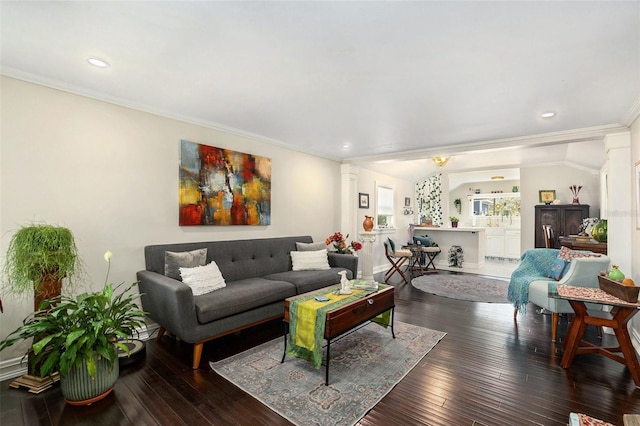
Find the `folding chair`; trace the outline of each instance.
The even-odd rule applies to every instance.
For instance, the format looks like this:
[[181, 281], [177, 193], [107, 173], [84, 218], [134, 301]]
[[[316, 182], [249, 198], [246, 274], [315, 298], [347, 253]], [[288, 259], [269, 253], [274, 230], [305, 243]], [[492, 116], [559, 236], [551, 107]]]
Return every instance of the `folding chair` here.
[[441, 251], [440, 247], [436, 246], [429, 247], [422, 247], [422, 252], [426, 255], [424, 260], [425, 266], [425, 271], [429, 271], [430, 267], [431, 267], [433, 271], [436, 271], [437, 269], [434, 263], [436, 257]]
[[395, 273], [399, 273], [403, 279], [404, 283], [408, 283], [407, 277], [400, 268], [413, 256], [410, 250], [401, 249], [394, 252], [390, 250], [390, 248], [387, 242], [384, 242], [385, 251], [385, 255], [388, 260], [392, 265], [389, 269], [385, 274], [385, 282], [387, 282]]

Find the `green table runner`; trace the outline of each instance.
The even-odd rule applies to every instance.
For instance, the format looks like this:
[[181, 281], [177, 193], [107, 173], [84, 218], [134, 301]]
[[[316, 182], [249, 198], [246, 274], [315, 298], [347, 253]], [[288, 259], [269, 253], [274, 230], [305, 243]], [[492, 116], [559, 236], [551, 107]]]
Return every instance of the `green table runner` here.
[[[322, 361], [322, 344], [324, 336], [326, 317], [327, 312], [368, 296], [379, 290], [360, 290], [352, 289], [352, 293], [348, 295], [339, 295], [335, 293], [341, 286], [328, 287], [325, 293], [315, 293], [294, 299], [289, 306], [289, 337], [287, 345], [287, 354], [312, 362], [315, 368], [320, 368]], [[390, 309], [371, 320], [385, 327], [390, 324]], [[322, 294], [331, 300], [325, 302], [318, 302], [314, 298]], [[390, 286], [385, 284], [378, 284], [380, 290]]]

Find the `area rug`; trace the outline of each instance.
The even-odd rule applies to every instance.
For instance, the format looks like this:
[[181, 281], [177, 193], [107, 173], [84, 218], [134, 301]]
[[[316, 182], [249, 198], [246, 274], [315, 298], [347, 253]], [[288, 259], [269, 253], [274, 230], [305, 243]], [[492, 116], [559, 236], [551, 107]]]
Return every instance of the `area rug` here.
[[396, 339], [392, 338], [390, 329], [371, 323], [339, 339], [332, 340], [329, 376], [329, 386], [325, 386], [325, 368], [315, 369], [309, 362], [288, 356], [282, 364], [283, 342], [281, 337], [221, 361], [209, 363], [213, 370], [291, 422], [298, 425], [353, 425], [359, 420], [376, 404], [444, 337], [446, 333], [395, 321], [394, 327]]
[[475, 275], [439, 274], [431, 274], [429, 275], [423, 275], [412, 280], [413, 287], [425, 292], [445, 297], [456, 299], [479, 302], [508, 303], [507, 296], [509, 281], [507, 280], [486, 278]]

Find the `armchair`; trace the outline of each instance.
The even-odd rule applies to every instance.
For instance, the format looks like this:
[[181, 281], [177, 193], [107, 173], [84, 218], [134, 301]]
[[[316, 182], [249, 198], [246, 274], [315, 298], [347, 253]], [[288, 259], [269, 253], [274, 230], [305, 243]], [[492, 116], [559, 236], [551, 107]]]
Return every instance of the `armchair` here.
[[526, 312], [526, 305], [530, 302], [542, 308], [552, 312], [552, 333], [551, 340], [555, 342], [557, 338], [557, 330], [560, 313], [573, 313], [573, 309], [567, 301], [548, 297], [549, 285], [555, 285], [560, 284], [587, 287], [598, 287], [598, 272], [608, 268], [610, 260], [607, 256], [590, 253], [580, 253], [583, 257], [572, 258], [566, 265], [564, 273], [558, 281], [550, 277], [553, 273], [552, 269], [561, 250], [555, 249], [529, 249], [522, 255], [520, 266], [512, 273], [508, 293], [508, 300], [514, 304], [514, 320], [517, 320], [517, 311]]

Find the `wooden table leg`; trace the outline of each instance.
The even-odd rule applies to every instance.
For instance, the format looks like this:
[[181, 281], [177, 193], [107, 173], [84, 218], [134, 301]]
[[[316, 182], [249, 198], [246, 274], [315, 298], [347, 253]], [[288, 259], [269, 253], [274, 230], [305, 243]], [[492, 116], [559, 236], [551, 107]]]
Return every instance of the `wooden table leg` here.
[[640, 388], [640, 363], [639, 363], [633, 346], [630, 337], [627, 325], [632, 316], [637, 313], [637, 309], [623, 308], [619, 308], [612, 320], [615, 322], [614, 331], [620, 347], [625, 363], [629, 370], [636, 386]]
[[[585, 303], [580, 301], [568, 300], [575, 312], [575, 317], [567, 334], [563, 356], [560, 364], [562, 368], [569, 368], [576, 354], [598, 353], [608, 358], [627, 366], [637, 387], [640, 387], [640, 365], [631, 341], [627, 325], [631, 318], [639, 311], [635, 308], [615, 307], [611, 312], [612, 318], [589, 317]], [[620, 347], [601, 347], [586, 342], [581, 346], [582, 339], [587, 325], [605, 326], [613, 328]], [[621, 352], [622, 356], [617, 355], [616, 352]]]
[[568, 368], [571, 364], [576, 354], [582, 340], [586, 327], [585, 318], [587, 314], [586, 305], [582, 302], [578, 301], [568, 300], [575, 312], [575, 317], [571, 324], [567, 334], [564, 349], [564, 353], [560, 364], [562, 368]]

